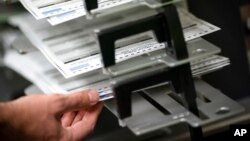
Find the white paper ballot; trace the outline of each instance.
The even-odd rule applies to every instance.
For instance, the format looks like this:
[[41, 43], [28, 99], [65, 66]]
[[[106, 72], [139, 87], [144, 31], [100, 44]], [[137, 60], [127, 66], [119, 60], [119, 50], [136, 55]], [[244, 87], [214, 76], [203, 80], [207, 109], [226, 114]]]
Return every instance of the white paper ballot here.
[[20, 1], [23, 5], [36, 19], [40, 19], [44, 18], [61, 14], [75, 10], [83, 7], [83, 2], [80, 0], [20, 0]]

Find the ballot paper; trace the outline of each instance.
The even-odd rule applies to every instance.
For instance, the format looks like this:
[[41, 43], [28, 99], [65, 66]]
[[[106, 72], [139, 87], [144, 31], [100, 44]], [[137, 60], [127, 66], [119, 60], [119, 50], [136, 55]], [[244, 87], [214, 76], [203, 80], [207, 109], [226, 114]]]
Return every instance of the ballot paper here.
[[61, 14], [65, 13], [78, 9], [83, 8], [83, 1], [81, 0], [20, 0], [20, 1], [23, 5], [36, 19], [40, 19], [44, 18]]
[[[34, 47], [25, 36], [21, 36], [12, 45], [14, 49], [8, 49], [5, 54], [4, 61], [5, 65], [11, 68], [33, 83], [41, 89], [44, 93], [49, 94], [56, 93], [67, 94], [82, 90], [93, 89], [97, 90], [100, 95], [100, 100], [105, 100], [113, 98], [113, 93], [110, 86], [110, 79], [99, 70], [96, 70], [91, 72], [67, 79], [62, 76], [54, 66], [52, 66], [39, 50]], [[230, 64], [229, 59], [221, 56], [214, 55], [209, 57], [201, 59], [195, 60], [197, 61], [191, 63], [191, 67], [193, 75], [196, 76], [202, 75], [222, 68]], [[20, 55], [20, 50], [24, 50], [21, 52], [25, 52], [25, 54], [21, 54]]]
[[[53, 25], [56, 25], [79, 17], [84, 16], [86, 15], [86, 11], [83, 5], [83, 0], [20, 0], [20, 1], [27, 10], [37, 19], [42, 19], [47, 18], [49, 22]], [[128, 3], [135, 2], [132, 0], [98, 0], [98, 10], [103, 10], [119, 6]]]
[[[55, 26], [50, 26], [46, 21], [42, 20], [38, 21], [34, 19], [31, 15], [27, 14], [17, 16], [10, 18], [10, 23], [18, 26], [29, 39], [35, 47], [37, 47], [49, 61], [55, 67], [62, 73], [65, 78], [70, 78], [82, 74], [90, 72], [94, 70], [101, 69], [103, 65], [101, 61], [101, 57], [99, 53], [99, 48], [97, 44], [96, 39], [93, 33], [93, 30], [101, 28], [104, 26], [111, 25], [117, 22], [116, 19], [109, 20], [99, 23], [97, 22], [93, 23], [90, 21], [85, 21], [81, 19], [74, 20], [66, 23]], [[161, 44], [157, 43], [153, 37], [152, 32], [149, 32], [138, 35], [138, 41], [132, 44], [121, 43], [116, 46], [116, 62], [119, 62], [147, 53], [165, 48], [165, 44]], [[189, 13], [183, 10], [184, 9], [179, 9], [181, 22], [182, 24], [185, 39], [188, 41], [211, 33], [220, 30], [220, 28], [208, 23], [193, 16]]]

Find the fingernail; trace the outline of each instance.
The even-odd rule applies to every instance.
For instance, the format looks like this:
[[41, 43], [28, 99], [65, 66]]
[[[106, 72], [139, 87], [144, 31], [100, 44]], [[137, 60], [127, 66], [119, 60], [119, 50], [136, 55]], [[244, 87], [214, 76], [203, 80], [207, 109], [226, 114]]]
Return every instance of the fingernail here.
[[90, 90], [88, 93], [89, 98], [90, 102], [90, 105], [94, 105], [98, 103], [99, 101], [99, 97], [98, 93], [94, 90]]

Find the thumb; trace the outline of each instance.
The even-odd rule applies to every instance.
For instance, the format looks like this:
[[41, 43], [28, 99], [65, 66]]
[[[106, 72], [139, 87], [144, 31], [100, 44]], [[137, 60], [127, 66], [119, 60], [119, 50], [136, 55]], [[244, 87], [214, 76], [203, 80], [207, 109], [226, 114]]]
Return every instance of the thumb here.
[[99, 102], [99, 94], [94, 90], [86, 90], [88, 91], [83, 91], [71, 94], [65, 96], [64, 100], [63, 105], [60, 112], [62, 112], [62, 113], [70, 111], [75, 110], [86, 108], [87, 108], [96, 104]]

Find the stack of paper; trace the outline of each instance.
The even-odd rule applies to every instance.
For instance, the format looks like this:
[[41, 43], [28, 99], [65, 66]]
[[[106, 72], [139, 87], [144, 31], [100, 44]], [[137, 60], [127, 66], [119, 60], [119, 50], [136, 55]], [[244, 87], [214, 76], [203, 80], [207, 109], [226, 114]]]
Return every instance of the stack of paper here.
[[[19, 73], [30, 81], [37, 85], [43, 92], [47, 94], [58, 93], [66, 94], [81, 90], [94, 89], [98, 90], [101, 100], [106, 100], [114, 97], [113, 96], [110, 86], [109, 78], [105, 75], [99, 70], [97, 70], [81, 75], [67, 79], [62, 76], [48, 61], [42, 54], [42, 53], [33, 46], [25, 36], [20, 36], [13, 44], [13, 49], [12, 49], [7, 51], [4, 59], [4, 63], [9, 67]], [[192, 71], [194, 76], [202, 75], [211, 71], [217, 70], [229, 65], [229, 59], [221, 56], [214, 55], [210, 57], [202, 59], [197, 60], [194, 62], [192, 62]], [[25, 54], [18, 53], [20, 49], [24, 50]], [[14, 50], [14, 49], [18, 49], [18, 51]]]
[[[92, 89], [99, 90], [101, 100], [111, 99], [113, 96], [108, 76], [103, 74], [102, 69], [103, 65], [101, 61], [100, 51], [93, 30], [99, 30], [108, 28], [145, 17], [149, 15], [155, 15], [156, 12], [148, 10], [144, 11], [129, 11], [120, 15], [112, 16], [108, 16], [103, 19], [98, 18], [91, 20], [77, 19], [66, 22], [56, 26], [52, 26], [45, 20], [35, 20], [38, 19], [48, 18], [50, 22], [61, 17], [61, 19], [53, 23], [59, 23], [63, 21], [62, 19], [70, 15], [71, 19], [77, 17], [77, 10], [81, 16], [85, 14], [83, 9], [82, 0], [20, 0], [22, 3], [32, 14], [23, 14], [13, 17], [8, 21], [13, 25], [19, 27], [24, 34], [13, 43], [13, 47], [16, 51], [12, 49], [7, 51], [4, 61], [6, 65], [18, 72], [35, 84], [47, 94], [56, 93], [61, 93], [65, 94], [81, 90]], [[152, 31], [148, 31], [137, 35], [120, 40], [116, 42], [116, 62], [122, 62], [122, 61], [138, 63], [138, 57], [144, 54], [149, 54], [158, 51], [164, 50], [167, 44], [161, 44], [156, 42], [154, 35]], [[195, 17], [183, 9], [178, 9], [185, 39], [187, 42], [219, 30], [219, 28], [202, 20]], [[225, 66], [229, 65], [229, 59], [221, 56], [212, 56], [192, 62], [192, 71], [194, 76], [201, 75], [221, 68]], [[100, 5], [99, 8], [107, 8], [124, 3], [134, 1], [132, 0], [99, 0]], [[130, 59], [135, 59], [132, 61], [125, 61]], [[22, 55], [19, 53], [26, 53]]]
[[[95, 89], [99, 91], [102, 100], [111, 97], [107, 93], [111, 94], [111, 90], [107, 90], [109, 83], [103, 83], [102, 86], [98, 86], [98, 82], [102, 82], [107, 80], [107, 76], [103, 75], [101, 71], [95, 71], [88, 73], [84, 75], [79, 75], [79, 76], [67, 79], [60, 74], [55, 67], [50, 64], [47, 59], [43, 56], [41, 52], [34, 47], [28, 40], [25, 36], [22, 36], [16, 40], [12, 45], [14, 49], [7, 50], [4, 60], [4, 62], [6, 65], [22, 75], [30, 81], [37, 85], [45, 93], [49, 94], [53, 93], [57, 93], [68, 94], [66, 93], [87, 89]], [[25, 54], [20, 54], [20, 49], [22, 49]]]
[[[11, 18], [11, 23], [19, 27], [32, 43], [36, 47], [40, 50], [49, 61], [51, 63], [60, 71], [65, 78], [68, 78], [93, 71], [102, 68], [102, 64], [98, 46], [95, 38], [93, 34], [93, 30], [101, 28], [106, 25], [114, 24], [117, 20], [108, 20], [104, 22], [98, 23], [98, 21], [93, 23], [91, 22], [82, 22], [85, 20], [79, 19], [75, 20], [62, 24], [53, 27], [49, 25], [46, 21], [42, 20], [38, 21], [28, 14], [18, 16]], [[124, 44], [117, 45], [116, 54], [116, 61], [118, 62], [126, 60], [146, 53], [158, 50], [165, 48], [165, 45], [157, 43], [153, 37], [152, 33], [148, 33], [142, 34], [137, 37], [139, 41], [133, 44], [128, 45]], [[184, 34], [186, 41], [192, 40], [219, 30], [219, 28], [195, 17], [183, 10], [179, 10], [180, 15]]]

